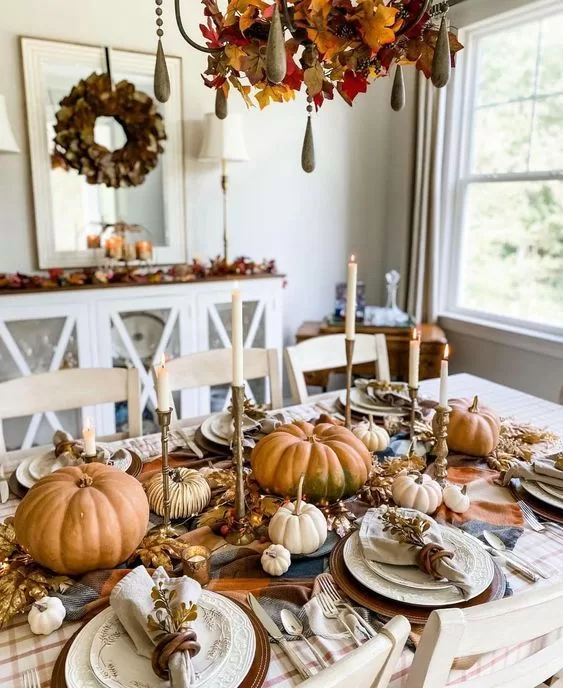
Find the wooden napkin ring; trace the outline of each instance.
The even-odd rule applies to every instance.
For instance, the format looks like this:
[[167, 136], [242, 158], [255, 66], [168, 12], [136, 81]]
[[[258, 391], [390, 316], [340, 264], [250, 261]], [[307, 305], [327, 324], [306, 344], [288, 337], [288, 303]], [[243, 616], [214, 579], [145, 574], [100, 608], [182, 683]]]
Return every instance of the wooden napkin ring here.
[[420, 569], [435, 579], [440, 579], [444, 577], [436, 569], [436, 567], [442, 559], [453, 557], [453, 553], [444, 549], [443, 547], [435, 543], [429, 543], [421, 548], [417, 555], [417, 564]]
[[160, 640], [156, 646], [152, 654], [151, 661], [153, 670], [158, 677], [164, 680], [169, 680], [169, 673], [168, 664], [172, 655], [178, 652], [188, 652], [191, 658], [198, 654], [201, 648], [197, 640], [196, 632], [192, 630], [188, 630], [184, 632], [165, 634]]

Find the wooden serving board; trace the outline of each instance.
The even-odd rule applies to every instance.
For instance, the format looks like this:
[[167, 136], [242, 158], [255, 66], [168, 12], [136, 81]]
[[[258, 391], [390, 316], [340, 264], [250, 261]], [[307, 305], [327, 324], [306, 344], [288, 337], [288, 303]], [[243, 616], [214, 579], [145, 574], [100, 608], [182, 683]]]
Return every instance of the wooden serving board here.
[[510, 484], [511, 491], [515, 498], [524, 502], [537, 514], [551, 521], [561, 524], [563, 524], [563, 511], [556, 508], [534, 497], [521, 487], [519, 480], [518, 481], [512, 480]]
[[[358, 582], [347, 569], [343, 556], [345, 541], [352, 535], [350, 534], [337, 543], [331, 554], [329, 562], [330, 571], [337, 585], [346, 595], [359, 604], [374, 612], [390, 618], [398, 614], [405, 616], [412, 624], [424, 625], [433, 610], [431, 607], [422, 607], [406, 604], [386, 598], [375, 593]], [[478, 605], [503, 598], [506, 590], [506, 579], [504, 573], [493, 559], [494, 573], [492, 583], [483, 593], [468, 601], [450, 606], [464, 608]], [[440, 609], [448, 607], [439, 606]]]
[[[248, 616], [253, 626], [256, 638], [256, 648], [254, 658], [251, 666], [245, 678], [238, 688], [261, 688], [266, 678], [270, 662], [270, 646], [269, 637], [266, 631], [254, 613], [251, 609], [235, 600], [228, 598], [233, 602], [239, 606]], [[81, 629], [79, 629], [66, 643], [58, 656], [54, 666], [50, 684], [50, 688], [67, 688], [67, 684], [65, 678], [65, 669], [66, 659], [71, 646]]]

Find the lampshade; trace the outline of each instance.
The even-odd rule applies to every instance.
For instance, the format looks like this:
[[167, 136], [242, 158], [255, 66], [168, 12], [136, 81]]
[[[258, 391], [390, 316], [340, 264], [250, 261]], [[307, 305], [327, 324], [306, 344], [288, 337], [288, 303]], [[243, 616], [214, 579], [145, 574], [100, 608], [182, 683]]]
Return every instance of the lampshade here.
[[8, 116], [5, 97], [0, 94], [0, 152], [4, 152], [19, 153], [20, 151], [12, 131]]
[[244, 162], [249, 160], [244, 138], [242, 116], [236, 113], [228, 115], [227, 119], [221, 120], [213, 113], [207, 113], [204, 119], [204, 136], [198, 159], [202, 162], [214, 162], [223, 160], [227, 162]]

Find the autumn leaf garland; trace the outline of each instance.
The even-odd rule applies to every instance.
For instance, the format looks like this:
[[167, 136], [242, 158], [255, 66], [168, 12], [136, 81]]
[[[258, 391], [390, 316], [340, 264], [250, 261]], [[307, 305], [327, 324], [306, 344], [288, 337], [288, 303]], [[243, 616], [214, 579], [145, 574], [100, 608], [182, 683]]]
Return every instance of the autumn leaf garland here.
[[[286, 41], [287, 72], [281, 84], [271, 84], [266, 77], [265, 60], [270, 21], [275, 5], [261, 0], [230, 0], [224, 13], [219, 10], [216, 0], [202, 0], [205, 8], [206, 24], [199, 25], [209, 47], [223, 49], [209, 55], [207, 68], [202, 76], [208, 87], [223, 90], [226, 97], [232, 87], [239, 92], [248, 107], [257, 103], [261, 109], [273, 102], [286, 102], [293, 99], [303, 87], [318, 109], [326, 99], [333, 99], [335, 89], [350, 106], [358, 93], [365, 93], [373, 80], [387, 75], [393, 63], [412, 64], [429, 78], [438, 32], [429, 25], [429, 14], [424, 14], [418, 22], [424, 0], [296, 0], [288, 6], [298, 38], [289, 37]], [[450, 48], [453, 62], [457, 52], [463, 47], [454, 35], [450, 33]]]

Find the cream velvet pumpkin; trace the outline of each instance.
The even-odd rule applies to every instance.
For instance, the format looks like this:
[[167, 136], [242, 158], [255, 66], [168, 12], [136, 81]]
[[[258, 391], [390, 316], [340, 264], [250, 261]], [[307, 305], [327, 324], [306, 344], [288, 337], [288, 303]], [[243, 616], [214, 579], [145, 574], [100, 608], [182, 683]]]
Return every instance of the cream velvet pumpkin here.
[[392, 494], [393, 500], [398, 506], [408, 508], [415, 509], [427, 514], [431, 514], [435, 512], [442, 503], [442, 490], [439, 484], [427, 475], [421, 474], [409, 475], [406, 471], [400, 473], [393, 482], [392, 489]]
[[31, 631], [37, 635], [49, 635], [56, 630], [61, 627], [66, 615], [66, 610], [63, 604], [59, 598], [46, 596], [34, 601], [28, 614], [28, 621]]
[[462, 489], [457, 485], [448, 485], [443, 488], [443, 501], [446, 507], [447, 507], [452, 511], [461, 514], [465, 513], [470, 508], [470, 499], [468, 495], [466, 485]]
[[275, 576], [280, 576], [287, 572], [291, 563], [291, 553], [283, 545], [277, 544], [271, 544], [264, 552], [261, 557], [261, 564], [264, 571], [270, 575]]
[[386, 430], [382, 427], [376, 425], [373, 421], [373, 417], [369, 415], [369, 422], [363, 422], [354, 428], [352, 431], [357, 438], [363, 443], [370, 452], [379, 452], [384, 450], [389, 446], [390, 438]]
[[268, 535], [273, 543], [282, 545], [292, 554], [310, 554], [323, 545], [327, 537], [327, 522], [322, 512], [316, 506], [301, 501], [304, 476], [302, 475], [299, 482], [296, 502], [282, 505], [270, 520]]
[[149, 518], [149, 505], [141, 484], [134, 478], [112, 467], [99, 463], [92, 463], [79, 466], [62, 468], [39, 480], [29, 491], [19, 505], [15, 515], [14, 524], [17, 540], [39, 564], [60, 574], [79, 574], [98, 569], [114, 568], [129, 557], [145, 535]]
[[[205, 478], [196, 470], [181, 467], [170, 470], [170, 515], [171, 519], [186, 518], [201, 513], [208, 504], [211, 498], [211, 490]], [[164, 501], [162, 472], [160, 472], [147, 481], [144, 486], [151, 510], [159, 515], [164, 515]]]

